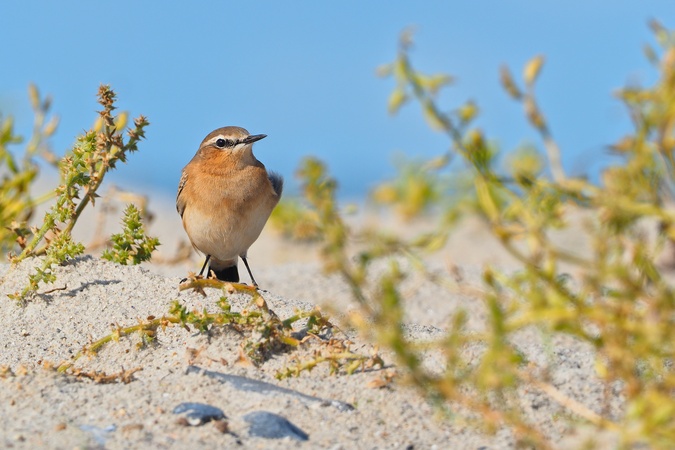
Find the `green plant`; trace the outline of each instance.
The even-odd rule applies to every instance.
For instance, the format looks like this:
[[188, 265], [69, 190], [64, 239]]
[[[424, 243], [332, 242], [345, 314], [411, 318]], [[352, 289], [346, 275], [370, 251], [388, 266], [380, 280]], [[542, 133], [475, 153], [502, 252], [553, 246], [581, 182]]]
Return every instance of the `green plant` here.
[[[526, 419], [517, 395], [523, 389], [538, 389], [597, 428], [608, 428], [620, 433], [624, 444], [671, 448], [675, 445], [675, 377], [670, 366], [675, 356], [675, 293], [655, 261], [666, 242], [675, 240], [675, 212], [665, 204], [672, 195], [675, 155], [675, 36], [656, 23], [651, 23], [662, 51], [647, 50], [661, 77], [652, 87], [627, 87], [619, 93], [633, 120], [634, 130], [612, 147], [624, 160], [604, 170], [600, 185], [566, 174], [560, 160], [560, 151], [534, 93], [544, 60], [536, 57], [524, 67], [522, 88], [505, 67], [502, 71], [502, 84], [509, 95], [523, 106], [526, 118], [540, 137], [544, 149], [524, 148], [507, 155], [491, 144], [485, 133], [473, 125], [479, 109], [471, 101], [448, 113], [437, 104], [436, 93], [453, 79], [446, 75], [427, 75], [414, 69], [409, 58], [411, 34], [403, 34], [397, 60], [379, 70], [382, 75], [394, 77], [397, 85], [388, 104], [393, 113], [410, 101], [418, 102], [430, 127], [447, 135], [452, 149], [440, 159], [458, 158], [471, 181], [465, 196], [473, 199], [470, 209], [466, 203], [446, 200], [457, 192], [432, 181], [443, 175], [436, 164], [416, 165], [413, 174], [375, 190], [377, 198], [412, 217], [434, 205], [441, 209], [435, 230], [409, 239], [369, 231], [366, 235], [349, 228], [340, 217], [334, 195], [336, 183], [317, 159], [306, 159], [299, 172], [311, 211], [317, 217], [325, 269], [342, 275], [362, 309], [350, 319], [364, 334], [395, 353], [408, 378], [429, 397], [459, 405], [480, 417], [480, 425], [491, 431], [508, 425], [521, 445], [550, 448], [546, 435]], [[597, 373], [607, 387], [621, 385], [626, 407], [619, 417], [611, 416], [607, 407], [599, 413], [556, 390], [546, 379], [547, 370], [525, 359], [512, 339], [519, 332], [534, 327], [549, 337], [564, 333], [592, 346], [597, 354]], [[444, 339], [421, 347], [403, 333], [403, 302], [399, 284], [404, 276], [398, 258], [407, 258], [434, 282], [455, 292], [468, 292], [482, 300], [488, 317], [485, 331], [468, 333], [466, 312], [455, 313]], [[469, 211], [479, 214], [499, 242], [523, 266], [518, 272], [502, 272], [490, 267], [484, 269], [482, 286], [473, 287], [427, 273], [422, 260], [425, 251], [439, 249], [447, 234], [448, 219]], [[587, 219], [583, 229], [591, 245], [588, 254], [576, 254], [551, 237], [551, 231], [570, 227], [570, 217], [583, 213]], [[438, 374], [421, 365], [423, 352], [432, 348], [443, 350], [446, 370]], [[374, 280], [366, 276], [374, 260], [387, 259], [389, 268]], [[644, 225], [658, 222], [661, 235], [655, 240], [644, 239]], [[570, 284], [560, 265], [579, 269], [580, 277]], [[465, 348], [478, 345], [482, 350], [477, 357], [467, 358]], [[417, 184], [423, 196], [411, 197], [404, 192]], [[356, 255], [350, 254], [351, 242], [360, 242]], [[505, 172], [498, 162], [508, 161]]]
[[146, 236], [139, 211], [133, 204], [129, 204], [124, 212], [123, 224], [124, 228], [122, 233], [112, 235], [111, 240], [113, 245], [112, 249], [105, 250], [102, 254], [102, 258], [125, 265], [134, 265], [151, 259], [152, 253], [159, 244], [159, 239]]
[[[137, 118], [132, 129], [127, 129], [127, 138], [123, 137], [127, 122], [127, 113], [114, 114], [116, 94], [108, 86], [102, 85], [98, 92], [98, 100], [102, 108], [94, 128], [78, 138], [76, 144], [58, 163], [62, 183], [55, 189], [56, 201], [45, 215], [43, 223], [39, 229], [28, 229], [23, 225], [16, 225], [12, 227], [19, 236], [19, 243], [22, 249], [19, 255], [10, 255], [11, 262], [15, 264], [29, 257], [44, 255], [42, 263], [29, 278], [29, 283], [22, 291], [11, 294], [10, 298], [20, 300], [25, 299], [28, 294], [37, 290], [40, 282], [51, 283], [55, 278], [52, 267], [84, 252], [84, 246], [73, 241], [71, 233], [83, 210], [90, 204], [94, 205], [97, 192], [107, 173], [116, 166], [117, 162], [125, 162], [128, 154], [137, 150], [138, 143], [144, 136], [144, 129], [149, 124], [143, 116]], [[31, 175], [25, 190], [35, 176], [34, 172], [27, 171]], [[32, 153], [28, 152], [28, 159]], [[15, 206], [16, 202], [9, 206]]]

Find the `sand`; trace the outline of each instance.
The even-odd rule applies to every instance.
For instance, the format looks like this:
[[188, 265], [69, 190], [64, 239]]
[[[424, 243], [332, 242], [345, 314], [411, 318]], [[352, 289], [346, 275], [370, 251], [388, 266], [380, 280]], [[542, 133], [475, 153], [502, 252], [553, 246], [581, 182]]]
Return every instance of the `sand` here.
[[[34, 258], [14, 267], [0, 264], [0, 296], [4, 298], [0, 331], [0, 365], [8, 369], [0, 381], [0, 446], [4, 448], [250, 448], [365, 449], [384, 448], [493, 449], [512, 448], [516, 440], [506, 428], [490, 436], [468, 425], [450, 404], [445, 417], [414, 389], [395, 380], [382, 388], [372, 385], [395, 367], [392, 355], [381, 352], [388, 367], [347, 375], [329, 375], [325, 366], [282, 381], [275, 378], [276, 372], [292, 364], [294, 357], [306, 356], [316, 349], [310, 341], [297, 351], [276, 354], [259, 366], [240, 361], [241, 334], [228, 328], [202, 333], [174, 326], [159, 331], [153, 344], [138, 349], [139, 337], [134, 335], [106, 345], [96, 356], [82, 357], [74, 363], [79, 373], [99, 371], [111, 374], [127, 371], [129, 382], [101, 383], [71, 374], [59, 374], [52, 368], [70, 360], [87, 344], [111, 333], [111, 327], [133, 325], [149, 316], [164, 316], [175, 299], [192, 309], [215, 311], [220, 292], [207, 290], [207, 296], [177, 289], [181, 278], [200, 264], [197, 256], [178, 265], [120, 266], [87, 254], [56, 269], [57, 280], [23, 306], [5, 296], [21, 288], [36, 262]], [[250, 262], [270, 307], [281, 319], [321, 304], [339, 325], [343, 314], [355, 306], [342, 280], [323, 274], [313, 246], [289, 243], [267, 230], [251, 250]], [[568, 396], [599, 412], [604, 388], [595, 375], [593, 350], [570, 338], [556, 338], [548, 343], [534, 329], [516, 336], [518, 347], [533, 361], [551, 368], [551, 384]], [[470, 326], [482, 327], [486, 315], [476, 298], [450, 294], [413, 276], [404, 282], [407, 330], [414, 339], [424, 340], [440, 336], [452, 313], [462, 307], [470, 313]], [[430, 262], [432, 270], [449, 277], [448, 266], [457, 264], [468, 280], [479, 280], [481, 263], [511, 264], [475, 222], [468, 222], [454, 234], [448, 250]], [[528, 416], [559, 448], [576, 448], [591, 435], [578, 418], [566, 412], [552, 398], [534, 388], [523, 390], [521, 397]], [[294, 437], [270, 438], [252, 436], [251, 414], [262, 411], [282, 416], [309, 437], [303, 442]], [[184, 236], [169, 202], [158, 204], [161, 219], [152, 230], [164, 241], [163, 258], [170, 256]], [[173, 409], [185, 402], [198, 402], [221, 409], [227, 419], [193, 426]], [[354, 351], [368, 353], [372, 346], [347, 330]], [[234, 309], [247, 308], [248, 298], [237, 294], [231, 300]], [[612, 435], [592, 435], [609, 449], [617, 442]], [[442, 359], [430, 354], [425, 363], [438, 370]], [[271, 384], [249, 386], [234, 375]], [[621, 397], [616, 393], [613, 408], [621, 408]]]

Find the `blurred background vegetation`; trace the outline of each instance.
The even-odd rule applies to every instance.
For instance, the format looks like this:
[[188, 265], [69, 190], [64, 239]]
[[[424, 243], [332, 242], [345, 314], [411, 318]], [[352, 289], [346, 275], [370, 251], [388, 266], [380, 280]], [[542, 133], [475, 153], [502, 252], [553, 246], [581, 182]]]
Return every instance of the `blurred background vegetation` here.
[[[371, 201], [409, 221], [424, 215], [427, 230], [423, 234], [394, 236], [348, 226], [335, 199], [337, 184], [321, 161], [309, 157], [298, 172], [304, 186], [304, 202], [285, 202], [275, 213], [275, 223], [290, 237], [320, 241], [325, 271], [339, 274], [347, 283], [361, 310], [350, 316], [351, 324], [374, 341], [395, 352], [408, 380], [431, 399], [442, 399], [479, 417], [477, 425], [493, 432], [505, 425], [511, 427], [520, 444], [543, 448], [553, 446], [544, 433], [528, 420], [518, 396], [527, 389], [539, 389], [592, 426], [618, 433], [624, 446], [675, 447], [675, 375], [671, 367], [675, 352], [675, 296], [672, 267], [675, 214], [672, 200], [675, 153], [675, 35], [655, 21], [649, 23], [659, 46], [644, 48], [658, 78], [648, 86], [631, 85], [617, 92], [633, 124], [633, 131], [608, 146], [620, 159], [603, 171], [599, 184], [565, 172], [551, 125], [539, 104], [535, 88], [544, 66], [544, 56], [531, 58], [517, 78], [509, 67], [501, 68], [501, 86], [523, 110], [525, 119], [540, 136], [541, 145], [527, 145], [505, 153], [484, 130], [474, 124], [480, 109], [472, 101], [448, 109], [437, 101], [439, 91], [453, 82], [447, 74], [427, 74], [415, 68], [410, 59], [412, 33], [402, 33], [397, 60], [379, 69], [381, 74], [397, 81], [388, 106], [393, 114], [409, 103], [416, 103], [431, 128], [447, 135], [449, 150], [430, 160], [399, 160], [399, 176], [374, 188]], [[562, 334], [592, 346], [596, 353], [595, 368], [608, 393], [617, 388], [626, 402], [619, 412], [609, 407], [610, 394], [603, 405], [584, 405], [561, 393], [550, 383], [548, 368], [528, 359], [513, 341], [517, 333], [534, 329], [551, 339]], [[469, 293], [482, 300], [488, 318], [484, 331], [469, 330], [467, 311], [457, 311], [444, 338], [422, 347], [405, 336], [403, 319], [405, 300], [400, 287], [409, 270], [416, 270], [447, 291], [447, 295]], [[442, 248], [456, 219], [471, 214], [479, 216], [502, 247], [521, 265], [519, 271], [504, 271], [485, 265], [480, 285], [468, 285], [459, 277], [438, 277], [424, 267], [425, 256]], [[554, 232], [575, 226], [589, 244], [581, 251], [553, 238]], [[445, 370], [439, 374], [421, 364], [430, 348], [442, 351]], [[373, 271], [374, 267], [384, 261], [386, 270]], [[479, 353], [466, 351], [480, 347]]]

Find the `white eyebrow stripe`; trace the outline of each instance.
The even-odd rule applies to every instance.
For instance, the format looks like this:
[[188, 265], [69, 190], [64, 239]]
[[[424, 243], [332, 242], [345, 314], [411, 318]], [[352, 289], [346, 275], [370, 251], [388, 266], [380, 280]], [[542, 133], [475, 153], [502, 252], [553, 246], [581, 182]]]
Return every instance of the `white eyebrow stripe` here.
[[207, 145], [215, 144], [218, 139], [220, 139], [229, 140], [223, 135], [217, 135], [206, 142], [204, 143], [205, 147]]

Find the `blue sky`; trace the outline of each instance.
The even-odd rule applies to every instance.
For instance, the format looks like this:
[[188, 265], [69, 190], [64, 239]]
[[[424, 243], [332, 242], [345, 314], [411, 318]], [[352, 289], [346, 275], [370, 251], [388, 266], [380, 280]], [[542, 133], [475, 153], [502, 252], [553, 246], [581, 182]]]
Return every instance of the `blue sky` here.
[[376, 77], [375, 68], [395, 58], [399, 33], [409, 25], [417, 28], [412, 60], [424, 72], [451, 72], [459, 81], [440, 98], [448, 110], [471, 98], [479, 104], [482, 114], [478, 124], [505, 149], [538, 139], [525, 123], [521, 110], [499, 87], [499, 66], [507, 63], [517, 75], [530, 57], [544, 53], [547, 61], [538, 84], [539, 98], [562, 149], [565, 168], [574, 174], [596, 169], [601, 166], [607, 147], [629, 128], [628, 118], [611, 93], [628, 82], [650, 83], [655, 76], [642, 54], [643, 44], [655, 42], [646, 22], [655, 17], [668, 27], [675, 28], [675, 4], [670, 1], [481, 1], [367, 2], [362, 1], [232, 2], [86, 1], [44, 2], [3, 2], [0, 8], [0, 34], [2, 66], [0, 73], [0, 111], [14, 115], [20, 132], [28, 134], [32, 119], [26, 89], [30, 81], [54, 98], [53, 110], [62, 120], [52, 146], [62, 154], [82, 130], [92, 125], [96, 111], [95, 94], [100, 83], [111, 84], [118, 94], [120, 107], [134, 115], [145, 114], [152, 123], [138, 152], [111, 178], [119, 185], [174, 193], [182, 167], [190, 160], [205, 134], [220, 126], [237, 125], [269, 137], [255, 145], [255, 155], [269, 167], [282, 173], [292, 186], [293, 173], [304, 155], [316, 155], [326, 161], [341, 184], [341, 196], [355, 197], [393, 173], [390, 155], [399, 150], [411, 155], [433, 156], [447, 149], [445, 137], [429, 130], [417, 108], [409, 105], [396, 118], [388, 115], [385, 106], [394, 81]]

